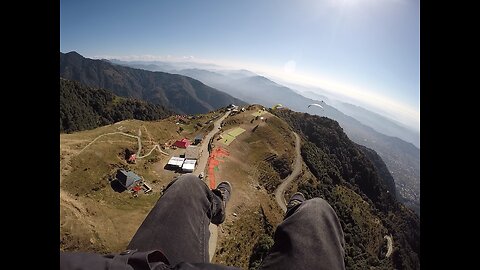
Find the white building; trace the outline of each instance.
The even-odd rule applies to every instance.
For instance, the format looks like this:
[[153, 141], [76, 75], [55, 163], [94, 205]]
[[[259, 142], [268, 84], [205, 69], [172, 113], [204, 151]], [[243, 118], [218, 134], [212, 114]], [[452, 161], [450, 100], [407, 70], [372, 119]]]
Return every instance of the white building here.
[[185, 160], [183, 163], [182, 167], [182, 171], [185, 172], [193, 172], [195, 168], [196, 162], [198, 161], [194, 160]]
[[181, 168], [185, 160], [185, 158], [175, 157], [171, 157], [167, 164], [170, 168], [171, 167]]

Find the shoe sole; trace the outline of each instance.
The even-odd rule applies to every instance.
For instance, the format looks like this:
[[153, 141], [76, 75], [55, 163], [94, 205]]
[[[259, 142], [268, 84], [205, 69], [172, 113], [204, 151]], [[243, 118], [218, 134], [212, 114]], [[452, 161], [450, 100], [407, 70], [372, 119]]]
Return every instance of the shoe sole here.
[[219, 184], [217, 187], [217, 189], [219, 185], [223, 183], [227, 183], [228, 184], [230, 188], [229, 192], [231, 193], [233, 189], [231, 183], [228, 181], [223, 181], [220, 183]]
[[296, 195], [301, 195], [301, 196], [304, 202], [306, 199], [303, 193], [299, 192], [295, 192], [290, 198], [291, 199]]

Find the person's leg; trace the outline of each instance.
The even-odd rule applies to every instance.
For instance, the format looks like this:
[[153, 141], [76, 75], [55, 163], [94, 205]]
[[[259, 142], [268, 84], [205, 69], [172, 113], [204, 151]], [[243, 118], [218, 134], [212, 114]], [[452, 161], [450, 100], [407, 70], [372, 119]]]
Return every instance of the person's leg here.
[[274, 238], [274, 244], [269, 253], [263, 261], [261, 269], [345, 269], [344, 260], [345, 253], [344, 250], [345, 245], [343, 232], [338, 218], [335, 212], [329, 204], [324, 200], [320, 198], [314, 198], [309, 200], [304, 201], [288, 210], [284, 221], [277, 227]]
[[180, 177], [168, 185], [165, 192], [145, 219], [128, 245], [127, 249], [136, 249], [140, 251], [159, 250], [165, 254], [171, 265], [181, 262], [197, 263], [204, 262], [209, 262], [208, 245], [210, 234], [208, 226], [211, 220], [214, 222], [223, 219], [224, 211], [224, 207], [221, 197], [210, 190], [207, 185], [196, 176], [192, 174], [188, 174]]

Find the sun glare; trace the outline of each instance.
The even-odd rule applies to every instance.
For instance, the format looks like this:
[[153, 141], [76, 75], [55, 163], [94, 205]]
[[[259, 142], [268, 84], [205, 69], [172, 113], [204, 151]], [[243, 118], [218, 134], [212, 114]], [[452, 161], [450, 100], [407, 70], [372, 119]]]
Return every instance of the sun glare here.
[[330, 0], [330, 3], [336, 6], [345, 7], [350, 7], [358, 5], [366, 2], [370, 0]]

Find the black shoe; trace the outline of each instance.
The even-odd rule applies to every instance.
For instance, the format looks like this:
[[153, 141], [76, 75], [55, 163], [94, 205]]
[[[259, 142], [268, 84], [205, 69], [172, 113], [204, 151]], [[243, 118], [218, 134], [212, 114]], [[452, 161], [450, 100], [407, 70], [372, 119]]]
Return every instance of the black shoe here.
[[226, 214], [226, 203], [229, 201], [232, 188], [231, 184], [227, 181], [223, 181], [218, 185], [216, 189], [212, 190], [212, 192], [221, 198], [222, 203], [221, 208], [217, 214], [211, 218], [211, 223], [218, 225], [224, 222], [225, 220]]
[[287, 213], [289, 213], [291, 209], [298, 205], [299, 205], [306, 200], [304, 195], [300, 192], [295, 192], [291, 197], [287, 205]]
[[223, 181], [218, 185], [216, 189], [220, 191], [222, 199], [222, 200], [225, 204], [229, 201], [232, 188], [231, 184], [227, 181]]

